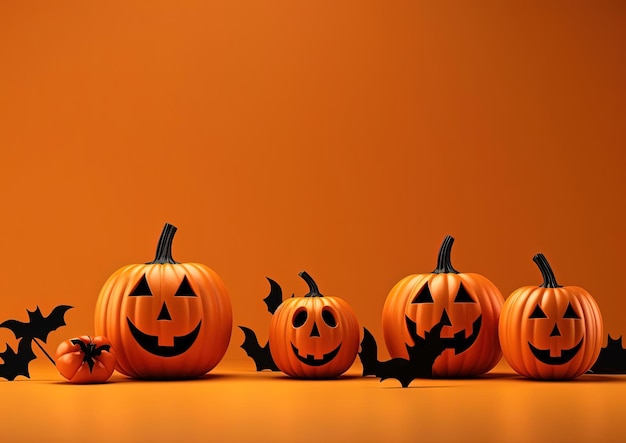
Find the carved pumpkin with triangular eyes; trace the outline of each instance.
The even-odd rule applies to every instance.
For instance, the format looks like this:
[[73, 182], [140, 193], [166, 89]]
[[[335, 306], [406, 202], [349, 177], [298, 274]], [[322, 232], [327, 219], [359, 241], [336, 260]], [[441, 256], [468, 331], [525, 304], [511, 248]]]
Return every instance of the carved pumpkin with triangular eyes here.
[[338, 297], [324, 296], [320, 293], [316, 283], [304, 270], [299, 275], [308, 283], [310, 292], [303, 297], [293, 297], [282, 302], [273, 315], [269, 331], [269, 345], [272, 357], [277, 367], [283, 372], [293, 377], [302, 378], [333, 378], [343, 374], [353, 363], [359, 350], [360, 330], [356, 316], [347, 302]]
[[499, 333], [502, 349], [506, 360], [515, 371], [524, 376], [537, 379], [569, 379], [577, 377], [590, 369], [600, 353], [603, 329], [602, 318], [597, 304], [590, 294], [580, 287], [558, 285], [551, 267], [543, 254], [537, 254], [533, 259], [541, 271], [544, 281], [541, 286], [527, 286], [514, 291], [504, 304], [499, 326]]
[[98, 298], [95, 313], [95, 333], [108, 337], [117, 353], [117, 370], [126, 375], [139, 378], [191, 378], [206, 374], [221, 360], [228, 346], [232, 327], [232, 311], [230, 301], [222, 280], [209, 268], [199, 263], [180, 263], [173, 261], [171, 253], [172, 242], [176, 227], [166, 224], [159, 241], [155, 260], [145, 264], [130, 265], [117, 270], [105, 283]]
[[[405, 277], [393, 287], [386, 299], [383, 309], [382, 324], [385, 342], [391, 357], [408, 359], [407, 347], [438, 348], [442, 352], [434, 361], [431, 374], [435, 377], [471, 377], [480, 375], [492, 369], [502, 357], [497, 332], [499, 316], [504, 300], [500, 292], [494, 284], [482, 275], [473, 273], [460, 273], [452, 267], [450, 256], [454, 238], [447, 236], [441, 246], [436, 270], [429, 274], [416, 274]], [[418, 343], [414, 343], [407, 328], [415, 323]], [[437, 325], [437, 336], [430, 332]]]

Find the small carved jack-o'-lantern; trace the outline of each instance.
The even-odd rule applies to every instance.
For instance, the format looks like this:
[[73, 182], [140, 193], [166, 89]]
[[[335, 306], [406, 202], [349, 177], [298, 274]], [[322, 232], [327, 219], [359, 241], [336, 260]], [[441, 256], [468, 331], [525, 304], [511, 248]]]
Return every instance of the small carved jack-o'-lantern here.
[[[382, 324], [385, 342], [390, 355], [395, 358], [408, 358], [407, 346], [417, 345], [409, 334], [408, 325], [415, 324], [418, 339], [425, 346], [438, 347], [444, 349], [434, 362], [431, 373], [435, 377], [472, 377], [485, 373], [495, 366], [502, 356], [497, 333], [499, 316], [504, 300], [500, 292], [494, 284], [482, 275], [473, 273], [460, 273], [452, 267], [450, 255], [454, 238], [447, 236], [441, 246], [436, 269], [431, 274], [416, 274], [405, 277], [393, 287], [386, 299], [383, 309]], [[437, 335], [430, 332], [437, 329]]]
[[537, 379], [571, 379], [583, 374], [593, 365], [599, 354], [602, 342], [603, 325], [600, 311], [595, 301], [589, 293], [580, 287], [558, 285], [553, 272], [548, 262], [542, 254], [537, 254], [533, 259], [541, 271], [544, 281], [540, 286], [528, 286], [516, 289], [506, 301], [503, 308], [499, 326], [500, 341], [505, 358], [512, 368], [521, 375]]
[[177, 228], [167, 223], [160, 237], [155, 260], [145, 264], [129, 265], [118, 270], [105, 283], [98, 298], [95, 313], [95, 329], [97, 334], [107, 336], [117, 353], [117, 370], [123, 374], [138, 378], [189, 378], [203, 375], [212, 369], [222, 359], [229, 343], [232, 325], [232, 313], [230, 301], [223, 283], [217, 274], [206, 266], [196, 263], [178, 263], [173, 260], [171, 252], [172, 240]]
[[269, 333], [269, 344], [273, 360], [281, 371], [291, 376], [301, 378], [334, 378], [345, 372], [353, 363], [359, 350], [360, 330], [356, 316], [348, 304], [341, 298], [322, 295], [313, 279], [305, 271], [298, 274], [308, 283], [310, 292], [304, 296], [287, 299], [280, 305], [272, 317]]

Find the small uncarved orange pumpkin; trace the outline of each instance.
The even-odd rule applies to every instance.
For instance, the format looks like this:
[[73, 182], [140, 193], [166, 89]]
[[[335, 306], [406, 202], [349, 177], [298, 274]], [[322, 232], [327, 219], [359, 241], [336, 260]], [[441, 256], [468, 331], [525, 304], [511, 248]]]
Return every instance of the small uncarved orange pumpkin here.
[[315, 282], [308, 273], [302, 271], [299, 275], [308, 283], [310, 292], [303, 297], [296, 297], [285, 300], [277, 309], [272, 318], [269, 333], [269, 344], [272, 357], [278, 368], [290, 376], [301, 378], [335, 378], [345, 372], [353, 363], [357, 355], [360, 338], [360, 330], [356, 315], [347, 303], [341, 298], [321, 295]]
[[549, 264], [543, 254], [537, 254], [533, 259], [541, 271], [544, 281], [540, 286], [528, 286], [517, 289], [507, 299], [504, 305], [499, 325], [499, 334], [504, 357], [513, 369], [521, 375], [536, 379], [572, 379], [588, 371], [599, 356], [602, 343], [603, 325], [601, 314], [598, 306], [590, 294], [580, 287], [559, 285]]
[[500, 292], [492, 282], [480, 274], [470, 273], [460, 273], [453, 268], [451, 262], [451, 250], [454, 238], [446, 236], [439, 252], [437, 267], [432, 273], [409, 275], [397, 283], [388, 294], [383, 308], [382, 321], [384, 339], [390, 356], [394, 358], [408, 358], [407, 346], [416, 346], [408, 330], [409, 325], [415, 324], [417, 336], [423, 341], [432, 336], [431, 329], [440, 329], [438, 344], [445, 348], [441, 354], [434, 362], [432, 369], [432, 377], [472, 377], [485, 373], [494, 367], [502, 356], [498, 339], [498, 320], [504, 300]]
[[212, 270], [204, 265], [196, 263], [179, 263], [173, 260], [171, 250], [176, 227], [166, 224], [160, 237], [155, 260], [149, 263], [129, 265], [118, 270], [107, 280], [100, 292], [95, 308], [95, 329], [97, 334], [108, 337], [117, 354], [117, 370], [126, 375], [138, 378], [188, 378], [202, 376], [216, 366], [225, 353], [229, 343], [232, 326], [232, 310], [228, 294], [220, 277]]

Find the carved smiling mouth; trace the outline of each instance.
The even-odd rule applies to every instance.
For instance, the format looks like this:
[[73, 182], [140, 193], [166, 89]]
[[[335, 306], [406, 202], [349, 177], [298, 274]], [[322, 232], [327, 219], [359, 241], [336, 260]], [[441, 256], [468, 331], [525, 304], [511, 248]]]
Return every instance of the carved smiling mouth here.
[[340, 350], [341, 344], [340, 344], [332, 351], [328, 353], [323, 355], [322, 359], [315, 359], [314, 356], [309, 354], [305, 357], [303, 357], [299, 354], [299, 350], [291, 342], [292, 349], [297, 358], [302, 362], [310, 366], [321, 366], [329, 362], [334, 359]]
[[[455, 355], [462, 353], [471, 347], [477, 339], [481, 328], [482, 320], [482, 314], [472, 323], [472, 333], [466, 337], [466, 331], [462, 330], [455, 333], [453, 337], [437, 337], [436, 341], [440, 342], [445, 349], [454, 349]], [[428, 342], [431, 332], [425, 332], [425, 337], [417, 336], [418, 341]], [[443, 325], [451, 326], [449, 319], [446, 323], [443, 319], [441, 321]]]
[[543, 363], [550, 365], [557, 365], [564, 364], [570, 361], [577, 354], [581, 347], [583, 342], [582, 337], [578, 344], [571, 348], [562, 350], [560, 356], [554, 357], [550, 355], [550, 350], [544, 350], [537, 348], [529, 342], [527, 342], [533, 354], [537, 359]]
[[147, 334], [141, 331], [127, 317], [127, 322], [132, 335], [136, 341], [143, 349], [152, 354], [162, 357], [171, 357], [179, 355], [187, 351], [194, 343], [200, 331], [202, 321], [187, 335], [174, 337], [174, 344], [171, 346], [162, 346], [158, 345], [158, 337]]

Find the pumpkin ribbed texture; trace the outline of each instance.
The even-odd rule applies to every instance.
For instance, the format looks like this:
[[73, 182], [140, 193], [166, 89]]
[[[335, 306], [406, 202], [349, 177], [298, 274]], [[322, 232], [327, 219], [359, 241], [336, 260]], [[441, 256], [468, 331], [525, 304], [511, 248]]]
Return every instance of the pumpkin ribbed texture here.
[[[383, 306], [382, 321], [383, 335], [388, 352], [392, 358], [408, 358], [407, 346], [415, 345], [407, 330], [406, 317], [415, 322], [418, 335], [422, 336], [440, 321], [444, 308], [450, 318], [451, 326], [444, 326], [441, 332], [442, 339], [450, 337], [464, 329], [466, 338], [471, 334], [474, 321], [482, 315], [481, 327], [475, 342], [465, 351], [455, 354], [454, 349], [446, 349], [435, 361], [433, 367], [433, 376], [454, 378], [473, 377], [486, 373], [496, 365], [502, 356], [498, 335], [498, 322], [504, 299], [497, 287], [490, 280], [479, 274], [457, 272], [450, 263], [450, 251], [454, 238], [446, 236], [439, 253], [437, 267], [433, 273], [409, 275], [398, 282], [389, 293]], [[433, 299], [433, 303], [413, 303], [416, 296], [426, 285], [429, 289]], [[474, 303], [454, 303], [462, 283]]]
[[[278, 368], [285, 373], [293, 377], [302, 378], [333, 378], [342, 374], [353, 364], [358, 351], [360, 340], [360, 329], [356, 315], [347, 302], [340, 298], [329, 296], [321, 296], [314, 285], [314, 290], [306, 296], [287, 299], [276, 310], [271, 320], [269, 331], [269, 344], [272, 357]], [[313, 366], [299, 360], [295, 354], [292, 345], [296, 347], [302, 357], [312, 356], [316, 359], [320, 359], [326, 354], [341, 346], [336, 356], [326, 363], [319, 366]], [[294, 327], [293, 321], [295, 316], [302, 311], [307, 311], [307, 319], [300, 327]], [[324, 322], [322, 314], [324, 310], [329, 310], [335, 318], [336, 324], [333, 328]], [[320, 336], [311, 336], [315, 324]]]
[[[585, 289], [575, 286], [558, 286], [544, 256], [536, 256], [535, 261], [539, 265], [545, 280], [541, 286], [525, 286], [514, 291], [505, 302], [499, 324], [499, 334], [504, 357], [512, 368], [521, 375], [536, 379], [572, 379], [588, 371], [595, 362], [602, 346], [603, 324], [599, 307], [591, 295]], [[563, 350], [572, 349], [582, 340], [582, 346], [570, 361], [560, 364], [548, 364], [537, 359], [530, 349], [530, 345], [543, 350], [549, 350], [552, 357], [561, 356]], [[530, 318], [538, 305], [546, 318]], [[579, 318], [564, 318], [564, 314], [570, 306]], [[560, 335], [551, 336], [556, 324]]]
[[[384, 338], [387, 349], [391, 357], [408, 358], [406, 345], [413, 346], [414, 344], [406, 325], [407, 316], [416, 323], [418, 335], [422, 337], [440, 320], [444, 308], [453, 324], [443, 328], [441, 334], [443, 338], [452, 336], [463, 329], [467, 337], [471, 334], [474, 321], [482, 314], [481, 328], [477, 338], [470, 348], [458, 354], [452, 349], [446, 349], [435, 361], [433, 367], [433, 376], [454, 378], [473, 377], [486, 373], [498, 363], [502, 355], [498, 338], [498, 322], [504, 300], [498, 288], [489, 280], [480, 274], [470, 273], [443, 273], [439, 274], [418, 274], [407, 276], [395, 285], [390, 292], [383, 307], [382, 324]], [[415, 297], [425, 285], [429, 286], [433, 299], [433, 303], [412, 304]], [[476, 303], [454, 303], [461, 282]]]
[[[207, 266], [196, 263], [177, 263], [172, 261], [166, 262], [128, 265], [118, 270], [106, 281], [99, 294], [95, 311], [95, 333], [108, 337], [117, 353], [117, 370], [126, 375], [138, 378], [188, 378], [201, 376], [214, 368], [224, 355], [229, 344], [232, 327], [232, 307], [225, 287], [219, 276]], [[128, 319], [142, 332], [159, 338], [158, 346], [172, 346], [176, 337], [188, 335], [201, 322], [197, 338], [185, 352], [174, 356], [160, 356], [146, 351], [134, 338], [128, 325]], [[152, 296], [129, 296], [144, 276], [152, 292]], [[185, 277], [196, 297], [174, 295]], [[172, 320], [157, 320], [165, 302]]]

